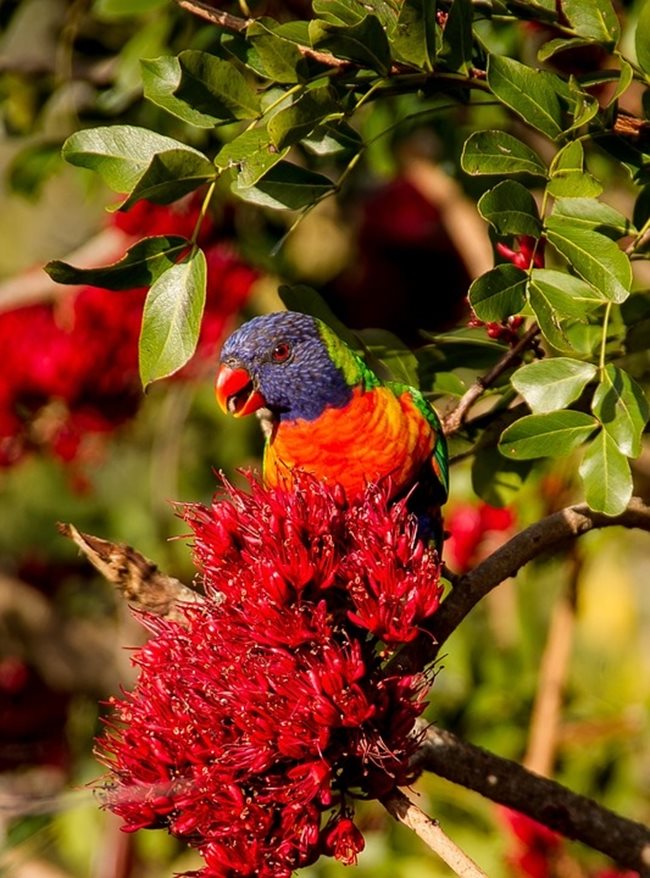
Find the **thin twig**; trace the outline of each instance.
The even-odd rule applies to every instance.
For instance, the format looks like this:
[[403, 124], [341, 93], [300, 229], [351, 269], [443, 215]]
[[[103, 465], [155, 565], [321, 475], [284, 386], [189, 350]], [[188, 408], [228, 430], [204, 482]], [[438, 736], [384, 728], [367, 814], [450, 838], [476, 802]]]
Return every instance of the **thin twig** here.
[[440, 827], [437, 821], [427, 815], [404, 793], [400, 789], [395, 789], [387, 796], [381, 799], [383, 805], [396, 820], [409, 828], [461, 878], [487, 878], [486, 873], [477, 866], [444, 832]]
[[424, 741], [414, 760], [419, 767], [479, 793], [492, 801], [517, 810], [569, 838], [580, 841], [612, 858], [619, 866], [637, 870], [642, 878], [650, 877], [650, 829], [644, 825], [620, 816], [590, 799], [574, 792], [556, 782], [532, 773], [518, 763], [505, 759], [459, 739], [450, 732], [434, 727], [426, 729]]
[[527, 748], [523, 763], [525, 767], [537, 774], [550, 777], [553, 773], [561, 716], [563, 694], [570, 662], [576, 620], [577, 584], [582, 563], [573, 551], [569, 560], [570, 568], [570, 580], [556, 601], [551, 615], [545, 647], [540, 663], [537, 687], [531, 717]]
[[515, 346], [510, 350], [483, 376], [479, 377], [460, 399], [458, 403], [443, 419], [443, 428], [446, 435], [450, 435], [460, 429], [471, 408], [484, 392], [488, 388], [511, 366], [530, 345], [540, 331], [539, 327], [535, 322], [526, 332]]
[[[175, 0], [179, 6], [194, 15], [232, 32], [241, 33], [256, 19], [244, 19], [215, 8], [199, 0]], [[319, 51], [307, 46], [299, 44], [294, 44], [302, 56], [318, 62], [326, 66], [343, 70], [355, 66], [351, 61], [337, 58], [329, 53]]]
[[199, 0], [176, 0], [177, 4], [182, 8], [194, 15], [230, 31], [239, 33], [244, 31], [253, 20], [238, 17], [210, 5]]

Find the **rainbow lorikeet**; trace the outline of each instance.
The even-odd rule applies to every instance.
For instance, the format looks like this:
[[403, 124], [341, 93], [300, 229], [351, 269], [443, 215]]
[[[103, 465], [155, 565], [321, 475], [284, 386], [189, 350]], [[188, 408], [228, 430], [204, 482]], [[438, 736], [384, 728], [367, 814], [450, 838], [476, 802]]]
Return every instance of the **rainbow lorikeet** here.
[[419, 391], [405, 384], [380, 380], [367, 364], [322, 321], [301, 313], [285, 311], [254, 318], [229, 336], [222, 348], [216, 386], [217, 399], [223, 410], [237, 417], [258, 412], [266, 438], [263, 466], [263, 477], [267, 485], [291, 484], [291, 470], [296, 467], [344, 487], [348, 498], [360, 494], [368, 482], [389, 476], [394, 498], [410, 493], [409, 505], [421, 520], [423, 533], [441, 542], [439, 507], [446, 500], [448, 489], [448, 465], [446, 444], [437, 415]]

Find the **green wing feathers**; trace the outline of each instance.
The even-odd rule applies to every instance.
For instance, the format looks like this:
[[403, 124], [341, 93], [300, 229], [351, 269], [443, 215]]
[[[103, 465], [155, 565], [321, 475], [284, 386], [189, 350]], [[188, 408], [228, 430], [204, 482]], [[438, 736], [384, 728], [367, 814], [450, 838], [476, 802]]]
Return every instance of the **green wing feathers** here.
[[[433, 470], [443, 492], [442, 503], [447, 499], [449, 488], [449, 466], [447, 444], [438, 415], [419, 390], [412, 387], [408, 389], [415, 406], [429, 424], [435, 436], [435, 443], [431, 461]], [[400, 392], [407, 388], [401, 385]]]

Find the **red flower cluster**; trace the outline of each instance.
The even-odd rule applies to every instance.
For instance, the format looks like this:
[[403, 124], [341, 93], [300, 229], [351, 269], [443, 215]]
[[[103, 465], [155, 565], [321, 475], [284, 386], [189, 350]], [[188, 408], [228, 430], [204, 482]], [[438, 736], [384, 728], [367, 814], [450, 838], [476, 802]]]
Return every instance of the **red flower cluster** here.
[[135, 691], [113, 704], [116, 717], [100, 744], [102, 757], [113, 773], [106, 794], [108, 807], [124, 819], [126, 830], [163, 826], [198, 849], [206, 861], [202, 878], [284, 878], [324, 853], [350, 864], [363, 847], [363, 837], [353, 822], [353, 798], [377, 797], [414, 778], [409, 762], [418, 742], [413, 722], [423, 709], [429, 680], [422, 674], [405, 675], [388, 669], [387, 658], [401, 644], [410, 641], [438, 605], [440, 590], [438, 556], [417, 538], [417, 524], [402, 502], [389, 506], [389, 485], [369, 486], [363, 497], [348, 503], [342, 491], [300, 474], [293, 492], [264, 488], [253, 480], [250, 494], [226, 484], [226, 494], [209, 507], [187, 506], [182, 513], [194, 531], [196, 560], [205, 586], [205, 604], [185, 609], [186, 625], [155, 617], [143, 619], [154, 635], [133, 657], [141, 671]]
[[458, 573], [465, 573], [474, 566], [486, 552], [486, 542], [492, 536], [509, 532], [515, 524], [515, 514], [510, 508], [496, 508], [484, 503], [475, 504], [461, 503], [445, 516], [445, 526], [451, 535], [445, 543], [445, 551], [451, 565]]
[[[14, 465], [27, 451], [46, 448], [66, 462], [78, 457], [84, 436], [109, 432], [134, 415], [142, 399], [138, 375], [138, 339], [146, 290], [142, 289], [114, 292], [88, 286], [53, 303], [37, 304], [0, 313], [0, 347], [5, 353], [0, 385], [0, 467]], [[229, 317], [242, 306], [256, 277], [254, 270], [242, 263], [227, 244], [210, 241], [213, 232], [209, 226], [205, 242], [208, 267], [208, 292], [199, 350], [193, 364], [213, 358]], [[140, 202], [127, 214], [118, 216], [117, 224], [130, 234], [190, 234], [199, 213], [196, 205], [181, 211]], [[132, 242], [125, 234], [125, 249]], [[191, 366], [183, 371], [186, 378], [191, 372]]]

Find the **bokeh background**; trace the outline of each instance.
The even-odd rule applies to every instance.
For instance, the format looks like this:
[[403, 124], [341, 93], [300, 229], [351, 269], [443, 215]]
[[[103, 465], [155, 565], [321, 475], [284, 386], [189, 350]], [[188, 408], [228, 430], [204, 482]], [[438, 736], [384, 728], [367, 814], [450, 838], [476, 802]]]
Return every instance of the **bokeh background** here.
[[[141, 394], [137, 370], [137, 343], [144, 290], [112, 292], [55, 286], [41, 267], [55, 257], [90, 266], [116, 260], [139, 235], [192, 231], [200, 202], [191, 197], [172, 207], [137, 206], [125, 215], [108, 212], [115, 199], [92, 174], [65, 165], [58, 156], [64, 138], [82, 126], [124, 122], [152, 128], [202, 148], [212, 149], [230, 133], [193, 130], [143, 99], [138, 60], [191, 48], [211, 49], [215, 30], [164, 0], [6, 0], [0, 4], [0, 841], [0, 873], [17, 878], [159, 878], [200, 866], [200, 860], [162, 832], [120, 833], [116, 819], [100, 809], [89, 784], [102, 774], [92, 750], [107, 696], [134, 681], [128, 651], [145, 637], [123, 603], [57, 531], [56, 522], [73, 522], [80, 530], [133, 545], [171, 574], [190, 583], [194, 574], [190, 549], [173, 502], [210, 500], [219, 469], [236, 478], [236, 468], [259, 464], [261, 440], [256, 420], [225, 419], [214, 402], [212, 385], [220, 339], [244, 318], [280, 307], [278, 283], [307, 284], [318, 289], [340, 319], [353, 328], [388, 329], [416, 351], [429, 350], [420, 373], [423, 386], [443, 411], [475, 378], [448, 336], [470, 320], [465, 297], [469, 281], [492, 266], [492, 245], [474, 204], [482, 189], [458, 170], [461, 144], [474, 127], [504, 123], [503, 111], [493, 106], [435, 114], [374, 141], [340, 198], [324, 201], [284, 239], [295, 217], [234, 201], [226, 189], [218, 193], [201, 235], [209, 261], [208, 303], [199, 351], [183, 372]], [[615, 529], [591, 534], [552, 558], [543, 558], [492, 593], [453, 636], [440, 663], [427, 717], [473, 742], [525, 764], [638, 820], [649, 819], [650, 757], [647, 710], [650, 698], [650, 560], [647, 535]], [[417, 783], [421, 804], [493, 878], [611, 876], [602, 857], [562, 842], [473, 794], [432, 776]], [[513, 472], [500, 484], [475, 472], [459, 446], [448, 513], [447, 563], [458, 572], [466, 569], [526, 524], [580, 498], [574, 465], [537, 464], [527, 478]], [[361, 817], [368, 843], [357, 868], [359, 876], [425, 878], [450, 874], [413, 836], [374, 806]], [[542, 35], [532, 26], [486, 26], [486, 38], [501, 53], [533, 58]], [[595, 158], [610, 203], [628, 212], [636, 194], [603, 155]], [[391, 126], [411, 109], [404, 100], [374, 105], [359, 118], [365, 137]], [[634, 464], [636, 493], [650, 497], [650, 453]], [[563, 59], [577, 69], [597, 69], [604, 61], [597, 48]], [[639, 325], [638, 372], [646, 370], [650, 321]], [[307, 14], [307, 3], [296, 1], [263, 7], [274, 14]], [[311, 877], [343, 874], [344, 868], [328, 861], [304, 871]], [[641, 3], [620, 4], [621, 21], [631, 30]], [[501, 351], [478, 326], [485, 339], [486, 368]], [[431, 344], [446, 376], [437, 380]], [[648, 272], [638, 271], [637, 286], [648, 286]]]

